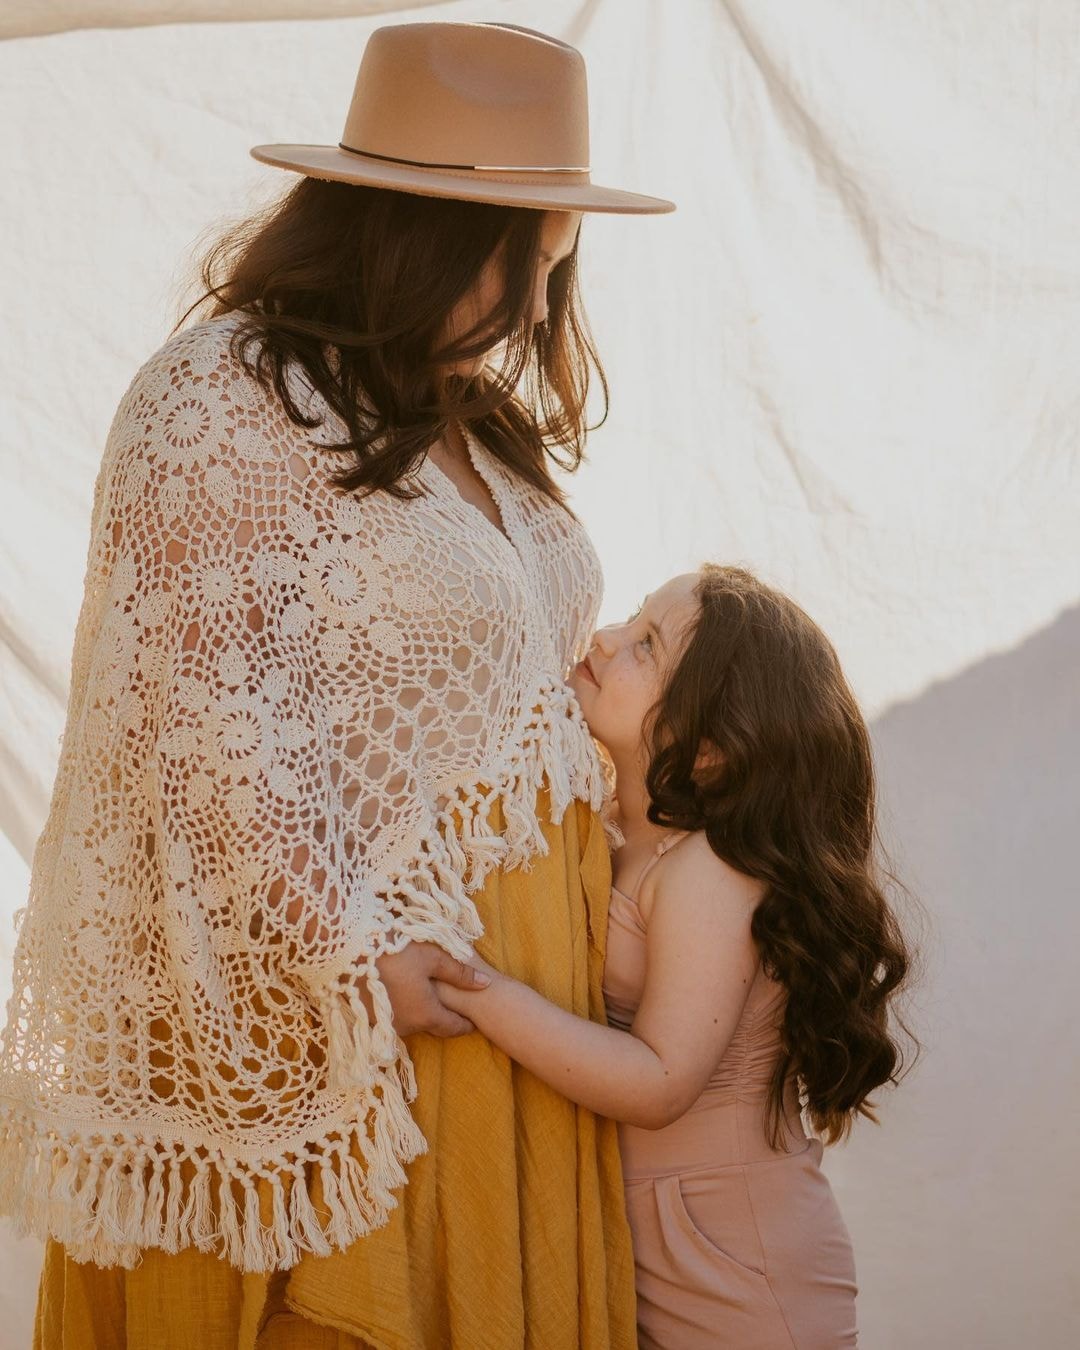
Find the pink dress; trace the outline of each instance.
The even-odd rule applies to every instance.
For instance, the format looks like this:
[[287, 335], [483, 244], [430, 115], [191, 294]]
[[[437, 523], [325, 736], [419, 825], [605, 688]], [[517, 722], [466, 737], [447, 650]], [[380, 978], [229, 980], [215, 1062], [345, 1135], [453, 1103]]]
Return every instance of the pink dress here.
[[[789, 1083], [785, 1127], [788, 1152], [773, 1151], [767, 1143], [764, 1110], [770, 1078], [780, 1050], [779, 1030], [786, 991], [759, 969], [733, 1039], [701, 1096], [681, 1119], [658, 1131], [619, 1125], [628, 1215], [634, 1242], [640, 1350], [697, 1350], [704, 1347], [736, 1347], [740, 1350], [836, 1350], [856, 1345], [854, 1262], [850, 1239], [827, 1179], [819, 1168], [823, 1145], [803, 1134], [794, 1082]], [[610, 1024], [629, 1029], [645, 984], [646, 926], [636, 902], [643, 879], [659, 857], [685, 835], [676, 834], [661, 843], [629, 896], [614, 888], [610, 907], [604, 992]]]

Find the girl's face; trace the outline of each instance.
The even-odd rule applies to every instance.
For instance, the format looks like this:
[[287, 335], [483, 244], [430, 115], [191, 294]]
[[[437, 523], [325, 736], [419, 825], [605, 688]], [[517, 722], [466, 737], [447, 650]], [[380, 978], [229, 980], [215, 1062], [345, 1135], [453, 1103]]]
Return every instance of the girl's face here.
[[599, 630], [584, 661], [575, 667], [569, 679], [591, 733], [616, 757], [641, 752], [645, 719], [661, 694], [668, 672], [677, 662], [701, 606], [694, 592], [699, 577], [691, 572], [672, 579], [647, 598], [639, 610], [628, 621]]
[[[532, 306], [530, 316], [533, 326], [545, 322], [548, 315], [548, 282], [553, 268], [568, 257], [574, 249], [582, 216], [580, 212], [552, 212], [544, 212], [540, 240], [540, 253], [532, 285]], [[486, 264], [474, 289], [462, 298], [450, 313], [446, 330], [450, 338], [463, 335], [493, 312], [500, 298], [501, 277], [498, 252]], [[481, 372], [488, 357], [482, 354], [471, 359], [451, 364], [447, 372], [472, 379]]]

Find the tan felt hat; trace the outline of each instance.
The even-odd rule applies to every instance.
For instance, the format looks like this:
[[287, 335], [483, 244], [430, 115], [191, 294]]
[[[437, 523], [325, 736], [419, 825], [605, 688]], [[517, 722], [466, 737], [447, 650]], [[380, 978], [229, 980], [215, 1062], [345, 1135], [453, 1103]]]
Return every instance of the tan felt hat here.
[[576, 49], [547, 35], [512, 25], [477, 23], [417, 23], [384, 26], [372, 33], [364, 52], [340, 145], [256, 145], [250, 152], [260, 162], [319, 178], [366, 184], [417, 194], [552, 210], [641, 214], [674, 211], [671, 201], [592, 184], [590, 177], [586, 63]]

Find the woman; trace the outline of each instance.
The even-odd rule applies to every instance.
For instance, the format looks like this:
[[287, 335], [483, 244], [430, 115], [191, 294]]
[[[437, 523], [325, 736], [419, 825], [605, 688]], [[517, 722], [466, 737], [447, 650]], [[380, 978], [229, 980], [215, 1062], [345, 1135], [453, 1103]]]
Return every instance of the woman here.
[[553, 447], [570, 469], [580, 461], [591, 346], [574, 301], [574, 257], [581, 213], [662, 211], [671, 204], [590, 185], [583, 62], [575, 51], [541, 35], [498, 25], [422, 24], [379, 29], [367, 46], [341, 147], [259, 147], [257, 157], [306, 175], [277, 209], [221, 246], [206, 267], [208, 320], [178, 333], [138, 374], [116, 415], [97, 486], [86, 594], [76, 636], [65, 745], [16, 958], [14, 1011], [3, 1040], [3, 1211], [48, 1240], [35, 1341], [38, 1346], [632, 1346], [633, 1276], [613, 1130], [515, 1068], [438, 1001], [433, 978], [468, 983], [471, 945], [575, 1012], [599, 1017], [608, 871], [599, 762], [564, 678], [592, 632], [600, 583], [595, 556], [548, 469]]

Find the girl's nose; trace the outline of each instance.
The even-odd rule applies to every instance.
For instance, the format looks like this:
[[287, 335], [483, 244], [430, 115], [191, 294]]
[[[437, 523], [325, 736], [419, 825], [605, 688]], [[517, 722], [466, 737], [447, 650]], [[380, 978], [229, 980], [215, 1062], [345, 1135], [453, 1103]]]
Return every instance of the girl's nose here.
[[599, 649], [604, 656], [610, 656], [614, 650], [613, 639], [614, 630], [611, 626], [595, 631], [593, 638], [593, 646]]

